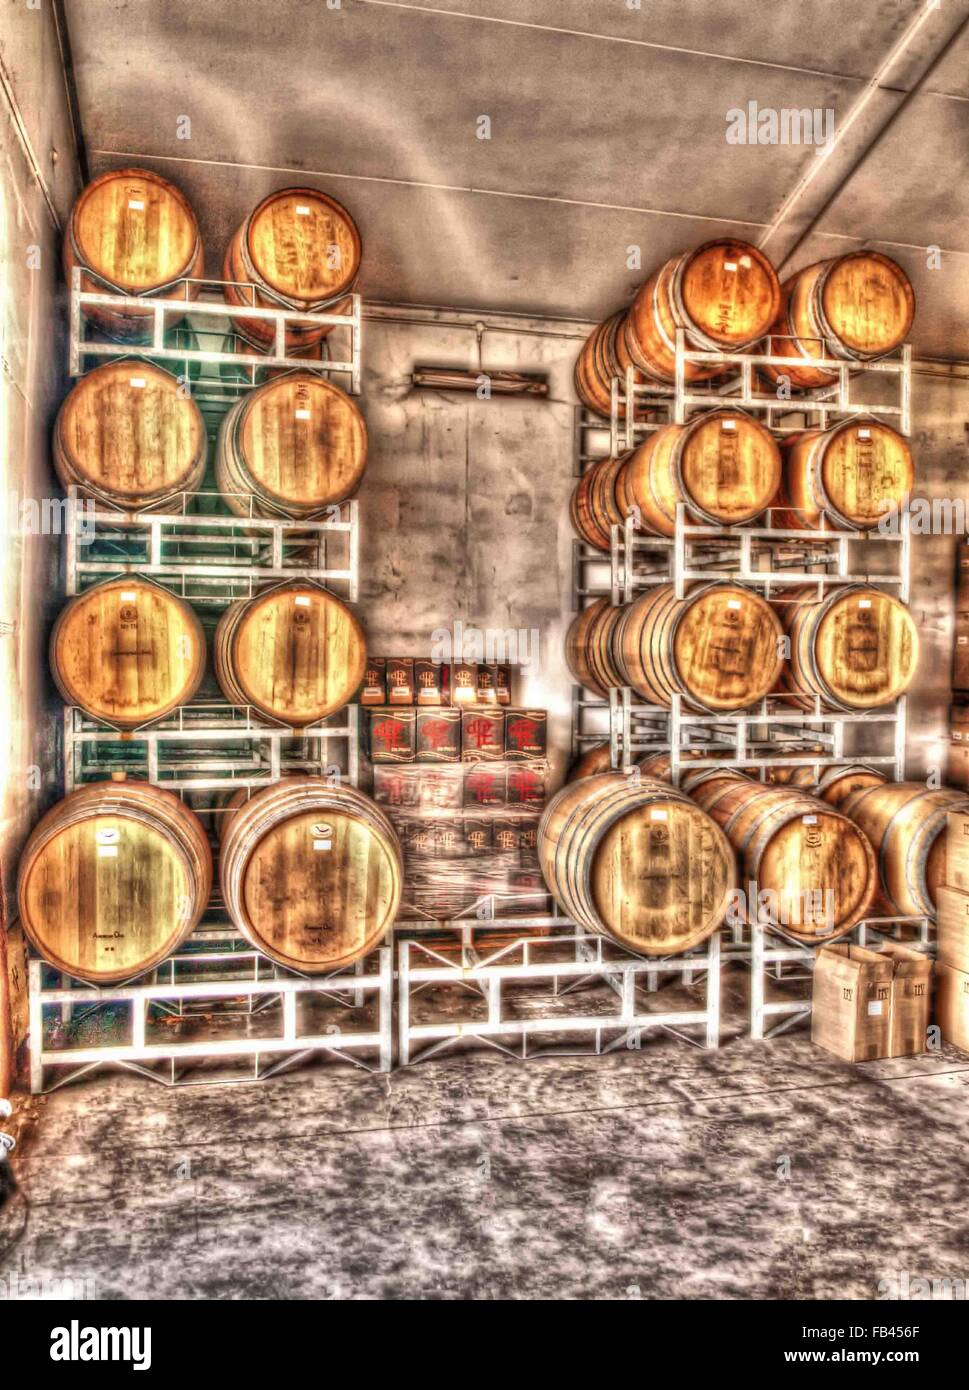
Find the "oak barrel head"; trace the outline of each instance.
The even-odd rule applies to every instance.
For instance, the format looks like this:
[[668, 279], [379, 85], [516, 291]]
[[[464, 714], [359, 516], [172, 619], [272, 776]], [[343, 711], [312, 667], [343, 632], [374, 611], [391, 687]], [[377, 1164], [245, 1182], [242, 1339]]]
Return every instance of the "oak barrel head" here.
[[685, 694], [709, 710], [734, 710], [757, 703], [775, 686], [782, 667], [781, 642], [784, 630], [769, 604], [756, 593], [734, 585], [718, 583], [688, 594], [678, 615], [673, 642], [674, 663]]
[[750, 522], [768, 507], [776, 494], [781, 481], [781, 454], [775, 439], [760, 422], [740, 411], [716, 410], [697, 416], [685, 427], [671, 426], [666, 428], [680, 431], [675, 453], [677, 473], [683, 500], [692, 505], [703, 519], [729, 526]]
[[70, 600], [59, 615], [50, 638], [50, 667], [65, 702], [79, 706], [92, 717], [128, 729], [159, 718], [191, 700], [204, 676], [206, 645], [201, 622], [187, 603], [149, 580], [133, 575], [103, 581]]
[[170, 792], [146, 783], [106, 783], [83, 786], [56, 805], [36, 826], [23, 851], [18, 888], [21, 919], [31, 941], [45, 960], [74, 977], [101, 983], [128, 979], [161, 963], [194, 928], [210, 896], [212, 864], [208, 842], [198, 818]]
[[672, 291], [674, 302], [682, 306], [687, 326], [711, 343], [727, 350], [744, 348], [753, 344], [768, 331], [780, 308], [780, 288], [775, 270], [765, 255], [754, 246], [741, 240], [725, 238], [706, 243], [682, 258], [676, 272]]
[[860, 251], [846, 255], [828, 263], [819, 281], [821, 305], [825, 324], [838, 340], [846, 354], [861, 359], [876, 357], [891, 351], [905, 341], [911, 327], [915, 310], [915, 299], [911, 284], [901, 267], [892, 259], [872, 251]]
[[884, 516], [901, 509], [914, 484], [914, 466], [911, 451], [904, 437], [888, 426], [873, 418], [857, 421], [843, 421], [817, 440], [815, 447], [820, 451], [820, 481], [824, 498], [835, 517], [860, 530], [873, 529]]
[[97, 367], [77, 381], [60, 408], [54, 430], [54, 465], [64, 488], [75, 482], [115, 506], [129, 508], [160, 504], [182, 491], [195, 492], [201, 482], [206, 460], [206, 428], [197, 403], [181, 391], [176, 376], [142, 360], [126, 358]]
[[359, 621], [342, 601], [328, 592], [306, 584], [285, 584], [230, 607], [220, 620], [215, 637], [215, 672], [230, 701], [236, 698], [236, 686], [245, 700], [271, 719], [295, 727], [314, 724], [347, 704], [361, 684], [366, 664], [366, 643]]
[[361, 254], [360, 235], [353, 218], [340, 203], [317, 190], [291, 187], [271, 194], [250, 214], [245, 231], [246, 249], [252, 265], [263, 282], [286, 298], [308, 304], [325, 302], [349, 291], [358, 272]]
[[136, 292], [165, 287], [176, 279], [191, 272], [199, 247], [198, 226], [190, 205], [178, 189], [157, 174], [142, 169], [122, 169], [105, 173], [86, 186], [78, 197], [71, 215], [70, 232], [73, 248], [81, 263], [121, 290]]
[[394, 921], [400, 902], [402, 871], [400, 846], [390, 822], [369, 798], [351, 788], [331, 787], [320, 777], [286, 778], [256, 794], [236, 812], [225, 832], [219, 864], [223, 895], [233, 921], [255, 946], [283, 965], [311, 974], [338, 968], [363, 956], [380, 942]]
[[892, 595], [878, 589], [853, 588], [835, 595], [821, 610], [814, 630], [813, 659], [820, 677], [838, 704], [845, 708], [861, 710], [878, 707], [894, 700], [904, 693], [916, 675], [919, 653], [919, 633], [908, 608]]

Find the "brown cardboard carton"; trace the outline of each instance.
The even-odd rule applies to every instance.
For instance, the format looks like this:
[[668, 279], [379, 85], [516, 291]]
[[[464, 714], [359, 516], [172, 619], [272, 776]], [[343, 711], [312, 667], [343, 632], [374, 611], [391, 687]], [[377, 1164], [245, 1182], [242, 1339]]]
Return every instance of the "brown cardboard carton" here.
[[961, 789], [969, 789], [969, 739], [959, 731], [955, 731], [947, 747], [946, 773], [945, 778], [947, 785]]
[[969, 812], [950, 811], [947, 816], [946, 839], [945, 843], [946, 857], [945, 882], [948, 887], [958, 889], [964, 892], [969, 892]]
[[505, 711], [496, 707], [477, 705], [462, 711], [461, 755], [464, 762], [502, 761], [504, 756]]
[[936, 991], [935, 1018], [940, 1027], [943, 1039], [964, 1051], [969, 1052], [969, 973], [959, 970], [939, 961], [936, 965]]
[[955, 621], [952, 685], [955, 691], [969, 691], [969, 612], [957, 611]]
[[414, 660], [410, 658], [388, 658], [386, 662], [386, 676], [387, 702], [391, 705], [409, 705], [414, 703]]
[[416, 694], [416, 703], [421, 706], [441, 706], [444, 702], [443, 685], [444, 669], [441, 664], [428, 659], [414, 659], [414, 678]]
[[969, 973], [969, 894], [947, 887], [940, 887], [937, 891], [937, 930], [938, 958], [950, 967]]
[[360, 695], [360, 703], [364, 705], [381, 705], [385, 703], [386, 697], [386, 661], [382, 658], [368, 657], [363, 683]]
[[888, 1056], [891, 1042], [890, 1016], [893, 970], [892, 960], [878, 953], [852, 945], [833, 944], [818, 951], [814, 972], [812, 1006], [812, 1041], [848, 1061], [865, 1061]]
[[926, 1051], [930, 1012], [933, 961], [926, 954], [896, 943], [888, 943], [879, 953], [892, 961], [893, 971], [890, 1013], [890, 1049], [888, 1055], [892, 1057], [911, 1056]]
[[418, 759], [435, 762], [459, 762], [461, 758], [461, 710], [438, 707], [432, 709], [418, 709], [416, 715], [416, 755]]
[[414, 760], [416, 731], [414, 710], [382, 708], [372, 708], [370, 715], [370, 755], [372, 763], [409, 762]]
[[507, 761], [520, 761], [544, 759], [547, 749], [547, 712], [543, 710], [515, 710], [509, 709], [506, 713], [506, 749], [505, 756]]

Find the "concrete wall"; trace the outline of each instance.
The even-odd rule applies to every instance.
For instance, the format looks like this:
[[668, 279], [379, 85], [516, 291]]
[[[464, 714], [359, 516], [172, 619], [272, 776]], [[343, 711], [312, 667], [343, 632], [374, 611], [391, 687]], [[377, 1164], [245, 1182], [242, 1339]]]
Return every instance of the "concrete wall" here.
[[[573, 322], [390, 308], [372, 311], [366, 325], [363, 405], [372, 439], [362, 495], [361, 609], [375, 654], [426, 655], [434, 629], [459, 621], [484, 629], [539, 629], [540, 661], [521, 681], [520, 699], [549, 710], [554, 774], [560, 776], [568, 758], [571, 680], [564, 662], [564, 635], [572, 615], [571, 531], [567, 510], [575, 463], [572, 364], [589, 325]], [[908, 775], [919, 778], [944, 764], [953, 634], [953, 581], [957, 536], [912, 537], [912, 602], [922, 641], [922, 663], [909, 702]], [[957, 375], [959, 368], [917, 368], [913, 385], [913, 433], [918, 495], [930, 498], [969, 496], [969, 381]], [[446, 365], [477, 369], [483, 367], [545, 373], [551, 383], [549, 400], [479, 400], [469, 393], [414, 391], [409, 380], [414, 365]], [[876, 751], [870, 728], [853, 731], [857, 750]], [[476, 324], [487, 323], [480, 360]]]
[[19, 850], [41, 807], [55, 795], [57, 712], [47, 677], [46, 634], [59, 595], [59, 538], [55, 535], [37, 535], [33, 523], [34, 505], [58, 493], [48, 464], [51, 420], [64, 390], [64, 349], [59, 262], [61, 225], [79, 184], [59, 45], [52, 8], [5, 3], [0, 51], [2, 90], [0, 97], [0, 259], [5, 291], [0, 302], [0, 351], [4, 363], [0, 388], [0, 759], [0, 859], [9, 918]]

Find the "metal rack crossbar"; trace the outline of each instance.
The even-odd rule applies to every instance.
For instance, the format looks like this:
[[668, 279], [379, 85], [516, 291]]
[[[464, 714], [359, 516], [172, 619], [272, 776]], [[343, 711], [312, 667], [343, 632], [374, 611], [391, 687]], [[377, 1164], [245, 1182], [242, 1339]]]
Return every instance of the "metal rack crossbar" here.
[[[208, 1059], [250, 1059], [251, 1073], [233, 1078], [234, 1082], [265, 1080], [317, 1053], [326, 1053], [371, 1071], [389, 1071], [392, 1061], [393, 960], [390, 946], [382, 946], [362, 963], [323, 975], [305, 976], [283, 969], [249, 947], [210, 954], [191, 950], [192, 940], [144, 981], [99, 987], [62, 977], [59, 986], [45, 984], [44, 973], [50, 969], [40, 958], [29, 961], [30, 1061], [31, 1090], [35, 1095], [75, 1080], [99, 1066], [119, 1066], [168, 1086], [213, 1084], [213, 1079], [180, 1071], [180, 1064]], [[96, 1011], [115, 1005], [126, 1009], [128, 1041], [97, 1043], [87, 1046], [51, 1046], [46, 1038], [44, 1010], [57, 1008], [63, 1030], [76, 1018], [81, 1025]], [[192, 1006], [204, 1005], [221, 1019], [239, 1018], [242, 1036], [200, 1038], [190, 1041], [150, 1040], [149, 1034], [193, 1018]], [[328, 1019], [321, 1031], [300, 1016], [299, 1003], [317, 1000], [346, 1011], [376, 1005], [376, 1025], [345, 1028]], [[214, 963], [227, 967], [219, 978], [180, 979], [186, 968]], [[204, 941], [236, 942], [237, 934], [231, 928], [202, 934]], [[48, 1085], [49, 1070], [69, 1067], [69, 1073]], [[257, 1015], [265, 1030], [254, 1037], [252, 1019]]]
[[[83, 279], [99, 282], [104, 290], [85, 290], [82, 286], [82, 270], [77, 266], [72, 270], [69, 315], [69, 374], [73, 377], [83, 374], [85, 359], [110, 358], [128, 354], [144, 356], [163, 363], [209, 366], [251, 370], [297, 368], [326, 375], [339, 374], [348, 376], [350, 394], [361, 393], [361, 347], [362, 299], [357, 293], [346, 296], [340, 303], [350, 303], [350, 313], [337, 312], [339, 307], [309, 312], [294, 309], [266, 288], [246, 282], [182, 277], [166, 288], [172, 297], [147, 294], [139, 296], [121, 293], [96, 273], [85, 268]], [[231, 352], [166, 344], [166, 336], [188, 317], [190, 324], [253, 319], [274, 326], [273, 349], [269, 352]], [[86, 339], [84, 309], [89, 306], [119, 310], [136, 310], [145, 317], [145, 341], [132, 345]], [[344, 358], [317, 360], [286, 355], [286, 330], [315, 326], [349, 330], [351, 348]], [[227, 287], [243, 292], [250, 302], [243, 305], [228, 304], [223, 295]], [[279, 298], [278, 308], [257, 303], [257, 295], [261, 300]], [[189, 286], [198, 286], [198, 297], [190, 297]], [[180, 289], [183, 297], [174, 297]]]
[[[664, 409], [672, 423], [684, 424], [692, 411], [724, 406], [762, 416], [767, 427], [781, 434], [802, 431], [808, 423], [824, 429], [836, 420], [875, 413], [896, 423], [902, 435], [911, 433], [911, 388], [912, 348], [906, 344], [884, 357], [869, 361], [849, 361], [830, 354], [830, 344], [819, 338], [769, 334], [750, 352], [698, 350], [689, 346], [684, 328], [676, 331], [674, 385], [636, 381], [636, 369], [629, 365], [623, 378], [612, 378], [610, 431], [614, 454], [633, 448], [639, 439], [658, 427], [656, 422], [642, 418], [644, 408]], [[837, 378], [829, 385], [809, 389], [783, 388], [770, 394], [756, 389], [756, 372], [766, 366], [785, 374], [799, 367], [819, 370]], [[880, 377], [895, 388], [894, 400], [875, 406], [852, 396], [852, 383], [871, 376]], [[779, 342], [817, 344], [821, 356], [806, 358], [779, 355], [774, 346]], [[714, 380], [694, 382], [686, 380], [689, 365], [721, 368]], [[790, 418], [795, 415], [802, 417], [797, 423]]]
[[[613, 766], [626, 769], [646, 755], [664, 750], [670, 754], [672, 781], [678, 786], [682, 771], [722, 767], [772, 766], [782, 757], [785, 766], [809, 766], [817, 769], [844, 764], [854, 758], [889, 771], [894, 780], [903, 780], [906, 746], [906, 696], [889, 706], [860, 713], [849, 713], [826, 710], [816, 696], [811, 709], [791, 708], [792, 703], [803, 698], [784, 693], [772, 694], [750, 710], [712, 713], [694, 712], [684, 707], [682, 695], [672, 694], [670, 707], [646, 704], [628, 687], [610, 690], [610, 745]], [[845, 753], [845, 733], [848, 726], [888, 726], [893, 733], [892, 753]], [[797, 745], [821, 743], [827, 751], [797, 753]], [[706, 750], [709, 756], [686, 760], [680, 755], [687, 750]]]
[[[660, 1030], [699, 1047], [718, 1048], [720, 1025], [720, 934], [716, 931], [694, 952], [664, 959], [635, 956], [602, 937], [590, 935], [559, 917], [532, 919], [532, 928], [549, 934], [523, 936], [518, 923], [498, 918], [468, 930], [468, 924], [438, 923], [439, 933], [453, 932], [454, 946], [449, 949], [421, 939], [398, 939], [398, 1053], [401, 1066], [427, 1060], [468, 1038], [522, 1060], [555, 1050], [531, 1046], [533, 1038], [578, 1034], [592, 1036], [589, 1050], [598, 1055], [624, 1047], [638, 1047], [642, 1032]], [[677, 974], [686, 985], [702, 979], [705, 995], [702, 1007], [649, 1008], [644, 1001]], [[447, 991], [452, 1004], [446, 1018], [414, 1022], [415, 1001], [422, 991], [433, 989]], [[606, 987], [606, 997], [596, 996], [597, 1008], [573, 1013], [561, 1004], [563, 996], [589, 984]], [[507, 943], [479, 945], [482, 932], [509, 931]], [[485, 1003], [485, 1016], [472, 1007], [462, 1011], [454, 1005], [469, 999]], [[695, 1025], [702, 1030], [702, 1043], [682, 1030]]]
[[[219, 515], [188, 511], [189, 507], [218, 494], [183, 494], [164, 511], [119, 512], [87, 497], [74, 485], [68, 489], [66, 539], [66, 588], [69, 595], [77, 594], [89, 582], [126, 573], [136, 573], [162, 580], [196, 602], [224, 604], [240, 597], [250, 597], [260, 585], [291, 579], [320, 583], [351, 602], [357, 601], [359, 582], [359, 536], [358, 503], [354, 498], [329, 509], [325, 519], [299, 520], [278, 517]], [[341, 536], [342, 564], [329, 564], [328, 544]]]
[[[296, 729], [269, 721], [255, 708], [213, 700], [198, 700], [138, 729], [121, 729], [93, 719], [77, 706], [65, 706], [63, 719], [65, 795], [86, 779], [83, 773], [93, 771], [103, 776], [120, 763], [111, 760], [108, 749], [132, 753], [128, 770], [143, 771], [146, 780], [174, 791], [252, 788], [271, 784], [286, 772], [310, 772], [320, 776], [338, 775], [353, 787], [359, 782], [359, 706], [351, 703], [327, 722]], [[206, 745], [206, 753], [189, 764], [173, 756], [180, 746], [189, 750], [199, 744]], [[345, 769], [340, 770], [331, 757], [330, 741], [346, 744]]]
[[[909, 517], [903, 510], [892, 530], [857, 532], [840, 529], [819, 530], [786, 528], [775, 524], [775, 509], [770, 507], [756, 524], [735, 529], [692, 521], [684, 502], [676, 507], [675, 536], [669, 539], [638, 532], [635, 515], [611, 527], [611, 600], [614, 605], [630, 603], [639, 592], [658, 584], [673, 583], [676, 598], [683, 599], [688, 585], [695, 583], [730, 582], [763, 588], [765, 598], [770, 599], [774, 588], [815, 585], [819, 599], [832, 585], [863, 584], [893, 588], [902, 602], [908, 602], [911, 544]], [[877, 554], [891, 564], [881, 569], [852, 568], [860, 549], [868, 559]], [[580, 597], [608, 591], [602, 586], [575, 590]], [[647, 566], [638, 565], [637, 558], [646, 553]], [[608, 557], [596, 551], [601, 562]]]

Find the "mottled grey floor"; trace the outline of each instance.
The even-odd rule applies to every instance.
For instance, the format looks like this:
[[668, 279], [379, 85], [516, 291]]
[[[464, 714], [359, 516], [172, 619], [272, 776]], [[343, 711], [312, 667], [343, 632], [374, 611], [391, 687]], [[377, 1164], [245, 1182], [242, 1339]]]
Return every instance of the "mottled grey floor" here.
[[[950, 1049], [915, 1059], [850, 1066], [813, 1048], [804, 1029], [765, 1044], [737, 1037], [711, 1055], [664, 1036], [602, 1058], [555, 1057], [522, 1064], [489, 1052], [447, 1056], [388, 1076], [366, 1075], [343, 1064], [318, 1064], [261, 1086], [170, 1091], [131, 1076], [107, 1075], [60, 1090], [34, 1106], [17, 1156], [21, 1190], [0, 1215], [0, 1276], [89, 1278], [99, 1297], [766, 1298], [873, 1298], [883, 1277], [969, 1277], [969, 1224], [965, 1215], [969, 1145], [969, 1057]], [[727, 982], [728, 1031], [739, 1030], [744, 980], [734, 973]]]

